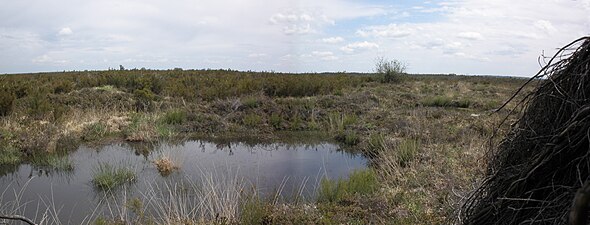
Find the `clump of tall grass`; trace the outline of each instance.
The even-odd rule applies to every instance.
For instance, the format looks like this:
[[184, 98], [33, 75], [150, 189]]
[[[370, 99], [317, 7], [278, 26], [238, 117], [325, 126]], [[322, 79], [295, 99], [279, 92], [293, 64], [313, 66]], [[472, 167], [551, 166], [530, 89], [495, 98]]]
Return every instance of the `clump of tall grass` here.
[[97, 167], [94, 168], [92, 179], [92, 183], [99, 189], [104, 190], [109, 190], [124, 184], [129, 183], [135, 182], [137, 177], [135, 171], [127, 167], [121, 166], [116, 166], [106, 163], [99, 163]]
[[405, 139], [395, 147], [395, 148], [391, 155], [397, 164], [398, 164], [403, 167], [405, 167], [415, 160], [420, 150], [420, 141], [416, 139]]
[[344, 131], [347, 127], [356, 123], [357, 123], [358, 118], [359, 117], [353, 114], [351, 115], [344, 113], [333, 112], [328, 114], [328, 119], [329, 131], [336, 132], [340, 132]]
[[365, 169], [361, 170], [355, 170], [350, 174], [348, 179], [344, 179], [332, 180], [325, 178], [321, 180], [319, 188], [317, 201], [323, 203], [335, 203], [347, 198], [357, 196], [368, 196], [374, 193], [378, 188], [378, 181], [375, 172], [371, 169]]

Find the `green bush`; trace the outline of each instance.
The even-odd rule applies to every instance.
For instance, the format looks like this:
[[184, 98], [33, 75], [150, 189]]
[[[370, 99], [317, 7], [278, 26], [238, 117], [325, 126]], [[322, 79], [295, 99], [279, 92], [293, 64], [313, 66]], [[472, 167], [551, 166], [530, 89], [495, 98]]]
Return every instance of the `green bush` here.
[[375, 67], [375, 71], [378, 75], [379, 81], [383, 83], [399, 82], [403, 73], [404, 75], [406, 70], [406, 66], [403, 62], [396, 60], [387, 60], [384, 57], [378, 58]]

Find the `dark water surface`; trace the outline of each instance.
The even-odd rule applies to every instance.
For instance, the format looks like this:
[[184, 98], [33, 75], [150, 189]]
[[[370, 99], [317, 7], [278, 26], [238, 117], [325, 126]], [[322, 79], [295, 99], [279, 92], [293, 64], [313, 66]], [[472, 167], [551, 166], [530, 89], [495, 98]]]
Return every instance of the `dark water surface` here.
[[[100, 162], [133, 168], [137, 175], [137, 181], [123, 190], [126, 195], [140, 195], [155, 184], [169, 183], [212, 174], [218, 176], [237, 177], [250, 187], [256, 187], [257, 191], [263, 195], [276, 192], [277, 188], [282, 187], [282, 195], [293, 195], [304, 184], [303, 195], [312, 197], [321, 177], [338, 178], [346, 177], [352, 170], [366, 167], [368, 161], [359, 154], [354, 154], [340, 151], [338, 145], [325, 142], [310, 144], [248, 144], [241, 142], [218, 144], [205, 141], [188, 141], [181, 144], [162, 143], [153, 145], [119, 143], [96, 148], [82, 147], [68, 156], [75, 168], [70, 171], [53, 171], [24, 164], [14, 167], [0, 168], [0, 190], [3, 191], [0, 204], [16, 200], [14, 196], [21, 194], [20, 205], [26, 206], [20, 212], [31, 218], [37, 218], [37, 222], [48, 207], [57, 210], [60, 220], [65, 223], [76, 224], [82, 223], [94, 211], [97, 215], [104, 207], [105, 193], [92, 186], [92, 176]], [[165, 155], [178, 164], [179, 170], [167, 176], [161, 176], [152, 161]]]

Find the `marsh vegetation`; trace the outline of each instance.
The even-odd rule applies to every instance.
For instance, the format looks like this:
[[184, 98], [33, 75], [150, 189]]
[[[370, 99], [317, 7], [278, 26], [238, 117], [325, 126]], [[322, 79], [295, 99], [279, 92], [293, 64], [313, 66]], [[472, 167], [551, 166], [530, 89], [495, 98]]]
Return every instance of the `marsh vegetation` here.
[[[74, 72], [8, 75], [0, 76], [0, 161], [3, 186], [11, 180], [10, 175], [23, 173], [21, 168], [58, 168], [62, 171], [87, 169], [95, 172], [84, 179], [91, 186], [128, 192], [128, 198], [116, 197], [118, 209], [106, 214], [87, 216], [86, 223], [113, 224], [151, 223], [271, 223], [275, 224], [296, 223], [328, 224], [357, 223], [438, 224], [453, 216], [453, 210], [483, 171], [480, 158], [499, 121], [509, 114], [508, 109], [493, 113], [525, 80], [516, 78], [454, 76], [444, 75], [408, 75], [403, 73], [403, 64], [391, 64], [393, 73], [363, 74], [286, 74], [221, 70], [166, 70], [79, 71]], [[191, 173], [203, 174], [201, 170], [187, 169], [187, 156], [174, 153], [154, 153], [163, 142], [183, 143], [187, 140], [202, 139], [216, 141], [215, 147], [236, 158], [248, 159], [248, 155], [227, 146], [223, 140], [237, 140], [243, 143], [301, 142], [311, 137], [336, 143], [340, 150], [366, 158], [366, 167], [347, 168], [338, 176], [321, 176], [317, 179], [283, 184], [284, 176], [266, 186], [227, 175], [208, 175], [181, 182], [177, 178]], [[128, 165], [89, 163], [93, 151], [106, 152], [102, 147], [113, 143], [125, 143], [143, 160], [139, 165], [135, 160]], [[309, 170], [307, 177], [318, 174], [318, 165], [305, 164], [310, 158], [295, 161], [297, 154], [286, 154], [286, 158]], [[144, 182], [154, 177], [174, 180], [146, 188]], [[125, 186], [139, 187], [148, 198], [137, 198]], [[215, 196], [201, 185], [193, 186], [190, 182], [215, 187]], [[315, 194], [304, 197], [285, 197], [308, 191]], [[498, 128], [499, 134], [508, 130], [506, 125]], [[70, 158], [79, 153], [85, 158]], [[311, 188], [301, 183], [314, 184]], [[203, 196], [196, 199], [187, 196]]]

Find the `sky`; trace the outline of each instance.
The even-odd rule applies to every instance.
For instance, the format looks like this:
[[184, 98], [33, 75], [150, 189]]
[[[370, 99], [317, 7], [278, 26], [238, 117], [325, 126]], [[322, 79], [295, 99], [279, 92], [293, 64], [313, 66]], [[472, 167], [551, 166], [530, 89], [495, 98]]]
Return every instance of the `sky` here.
[[499, 75], [532, 76], [540, 69], [539, 57], [552, 55], [559, 48], [580, 37], [590, 35], [590, 0], [452, 0], [448, 1], [322, 0], [88, 0], [0, 0], [0, 73], [14, 73], [83, 70], [104, 70], [122, 65], [127, 68], [170, 69], [174, 68], [195, 69], [224, 69], [285, 72], [372, 72], [378, 58], [401, 61], [406, 64], [408, 73], [449, 73], [475, 75]]

